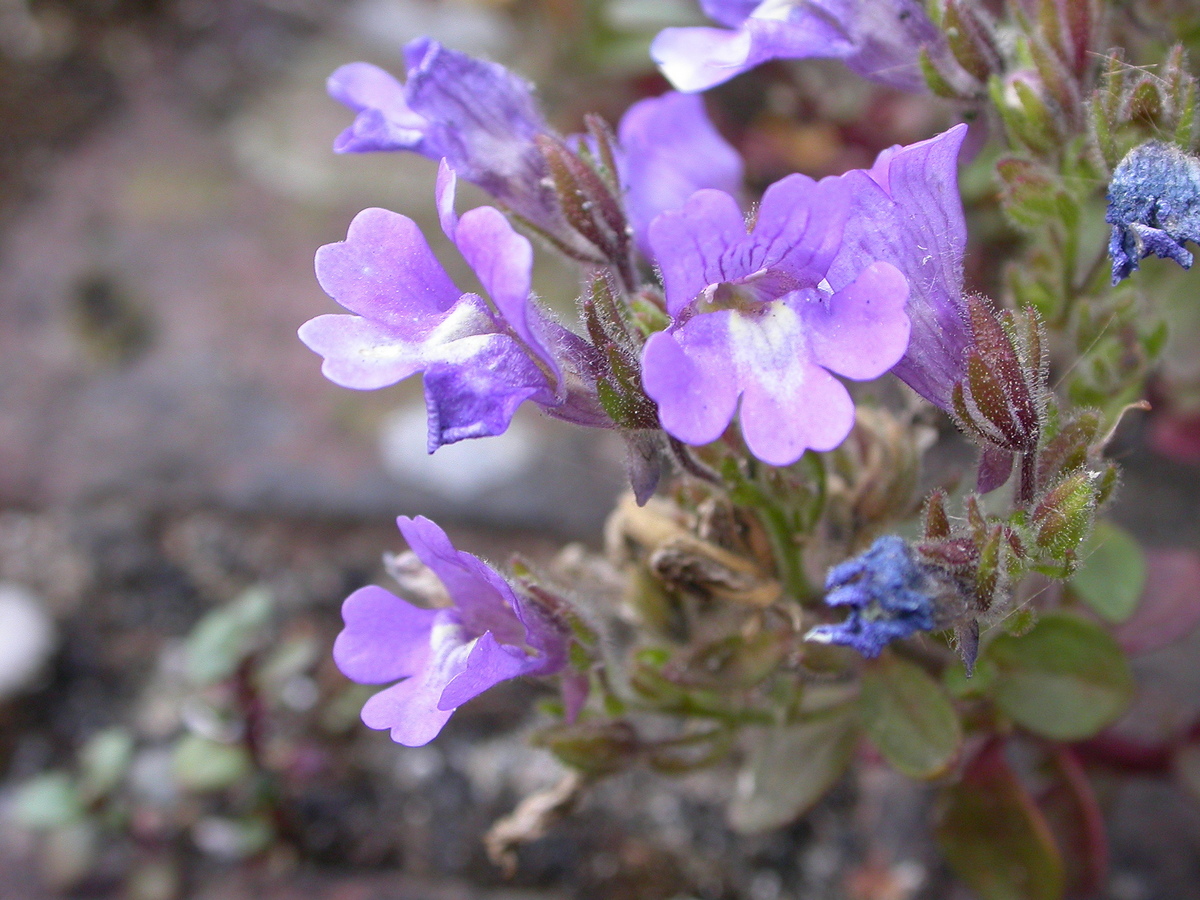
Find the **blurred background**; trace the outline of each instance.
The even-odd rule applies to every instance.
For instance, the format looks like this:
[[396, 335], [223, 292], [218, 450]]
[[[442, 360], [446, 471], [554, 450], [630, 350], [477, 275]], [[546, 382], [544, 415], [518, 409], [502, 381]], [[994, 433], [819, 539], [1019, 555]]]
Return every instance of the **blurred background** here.
[[[0, 898], [506, 898], [902, 898], [954, 896], [935, 854], [922, 837], [926, 790], [873, 767], [791, 829], [746, 837], [725, 825], [728, 771], [671, 780], [635, 773], [608, 781], [554, 834], [523, 847], [511, 878], [485, 857], [483, 833], [525, 795], [555, 785], [564, 771], [547, 752], [527, 746], [541, 693], [510, 682], [463, 709], [433, 746], [406, 750], [357, 723], [364, 691], [341, 678], [328, 658], [344, 595], [385, 576], [382, 553], [403, 550], [393, 517], [424, 512], [445, 524], [462, 547], [501, 563], [514, 551], [545, 561], [567, 540], [595, 547], [624, 479], [620, 442], [522, 411], [506, 436], [447, 447], [428, 458], [419, 383], [362, 395], [331, 386], [294, 333], [303, 320], [336, 309], [312, 276], [313, 250], [340, 238], [363, 206], [396, 208], [419, 221], [455, 279], [470, 277], [435, 225], [432, 162], [409, 155], [335, 156], [329, 147], [351, 114], [324, 95], [324, 78], [341, 63], [363, 59], [402, 73], [401, 47], [421, 34], [509, 65], [539, 85], [553, 123], [567, 133], [592, 109], [615, 123], [628, 103], [667, 88], [648, 63], [647, 43], [661, 26], [703, 21], [687, 0], [45, 0], [0, 0]], [[709, 111], [746, 158], [752, 187], [797, 170], [818, 176], [868, 164], [880, 148], [925, 137], [954, 120], [956, 110], [863, 83], [830, 64], [766, 68], [713, 92]], [[1186, 610], [1200, 589], [1194, 468], [1200, 433], [1180, 387], [1180, 410], [1125, 438], [1129, 484], [1118, 515], [1153, 547], [1153, 589]], [[1200, 811], [1148, 761], [1146, 777], [1113, 784], [1114, 900], [1200, 896]], [[1182, 614], [1170, 646], [1142, 658], [1152, 688], [1141, 729], [1175, 729], [1196, 715], [1194, 619]], [[965, 173], [975, 243], [1001, 249], [1013, 242], [990, 201], [991, 185]], [[536, 290], [569, 315], [579, 288], [570, 269], [543, 254]], [[1195, 383], [1194, 354], [1179, 352], [1172, 385]], [[970, 277], [980, 289], [1000, 284], [976, 251]]]

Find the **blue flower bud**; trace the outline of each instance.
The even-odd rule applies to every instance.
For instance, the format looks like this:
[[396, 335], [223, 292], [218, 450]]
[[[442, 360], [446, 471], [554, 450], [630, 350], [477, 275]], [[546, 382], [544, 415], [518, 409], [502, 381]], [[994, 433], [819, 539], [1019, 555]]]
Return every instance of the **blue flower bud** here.
[[1185, 153], [1174, 145], [1151, 140], [1131, 150], [1116, 168], [1109, 188], [1106, 221], [1113, 226], [1109, 249], [1112, 260], [1112, 276], [1114, 286], [1139, 268], [1139, 261], [1152, 254], [1173, 260], [1186, 269], [1192, 266], [1192, 255], [1184, 246], [1184, 241], [1200, 242], [1200, 160]]

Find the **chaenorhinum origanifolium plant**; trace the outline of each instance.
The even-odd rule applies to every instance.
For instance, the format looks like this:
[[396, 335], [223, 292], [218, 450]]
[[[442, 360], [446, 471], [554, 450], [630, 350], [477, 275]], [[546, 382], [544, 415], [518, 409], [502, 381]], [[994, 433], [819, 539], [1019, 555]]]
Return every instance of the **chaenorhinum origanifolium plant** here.
[[[401, 213], [369, 208], [351, 222], [346, 239], [317, 251], [317, 280], [347, 313], [318, 316], [299, 331], [335, 384], [369, 391], [423, 376], [430, 447], [503, 433], [525, 400], [558, 418], [623, 438], [633, 494], [612, 513], [605, 550], [574, 569], [605, 578], [571, 578], [562, 559], [539, 572], [520, 562], [505, 573], [460, 550], [427, 518], [399, 519], [413, 555], [401, 566], [402, 595], [367, 586], [347, 598], [333, 658], [351, 680], [387, 686], [363, 707], [363, 722], [410, 746], [433, 741], [456, 708], [507, 678], [541, 678], [562, 692], [535, 739], [577, 772], [567, 790], [531, 802], [490, 848], [500, 857], [547, 826], [589, 782], [637, 764], [668, 773], [706, 766], [740, 766], [730, 820], [745, 831], [781, 825], [805, 813], [855, 762], [864, 741], [901, 774], [931, 781], [939, 795], [931, 828], [954, 871], [985, 898], [1056, 898], [1098, 889], [1106, 860], [1098, 806], [1078, 749], [1121, 717], [1135, 689], [1129, 665], [1110, 628], [1131, 616], [1141, 585], [1096, 575], [1119, 558], [1141, 573], [1137, 544], [1100, 516], [1120, 477], [1104, 451], [1125, 412], [1138, 405], [1164, 337], [1162, 318], [1133, 275], [1149, 254], [1190, 266], [1200, 187], [1194, 147], [1196, 86], [1180, 47], [1151, 75], [1102, 43], [1118, 23], [1091, 0], [1010, 0], [1002, 9], [970, 0], [708, 3], [702, 9], [723, 28], [667, 28], [653, 43], [652, 56], [679, 91], [637, 101], [614, 128], [589, 114], [582, 134], [553, 129], [531, 85], [499, 65], [420, 39], [407, 46], [403, 80], [363, 62], [339, 68], [328, 88], [356, 117], [334, 145], [339, 152], [413, 151], [440, 163], [430, 200], [445, 234], [478, 277], [483, 293], [464, 292], [451, 281], [415, 222]], [[709, 119], [700, 92], [766, 60], [839, 59], [855, 74], [941, 102], [944, 128], [833, 177], [786, 174], [749, 203], [743, 159]], [[967, 227], [958, 181], [963, 166], [993, 178], [996, 203], [1019, 238], [991, 298], [966, 288]], [[531, 290], [535, 252], [560, 253], [580, 266], [578, 326], [562, 324]], [[977, 469], [962, 480], [918, 471], [935, 422], [977, 447]], [[456, 179], [481, 186], [497, 205], [458, 209]]]

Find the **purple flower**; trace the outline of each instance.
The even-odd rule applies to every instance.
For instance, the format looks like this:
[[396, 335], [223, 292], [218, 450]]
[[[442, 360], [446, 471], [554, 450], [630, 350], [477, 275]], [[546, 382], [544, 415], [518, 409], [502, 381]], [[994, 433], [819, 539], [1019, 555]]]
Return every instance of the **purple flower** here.
[[829, 450], [841, 443], [853, 426], [853, 403], [845, 387], [831, 373], [858, 380], [879, 377], [900, 359], [909, 341], [909, 320], [904, 310], [908, 290], [903, 274], [887, 262], [870, 262], [842, 284], [832, 285], [826, 276], [840, 246], [850, 200], [844, 180], [832, 177], [819, 183], [797, 173], [768, 188], [749, 234], [738, 204], [727, 194], [713, 189], [697, 191], [680, 210], [662, 214], [649, 227], [649, 242], [661, 268], [671, 327], [650, 337], [643, 351], [643, 384], [648, 395], [658, 403], [661, 424], [668, 433], [689, 444], [704, 444], [720, 438], [740, 404], [741, 431], [752, 454], [771, 465], [788, 465], [809, 449]]
[[408, 746], [421, 746], [434, 739], [457, 707], [502, 681], [525, 675], [549, 675], [562, 669], [566, 662], [567, 636], [543, 610], [518, 595], [498, 573], [475, 556], [455, 549], [442, 529], [425, 517], [399, 517], [398, 526], [416, 556], [442, 580], [453, 606], [439, 609], [419, 608], [377, 586], [362, 587], [347, 598], [342, 609], [345, 626], [335, 642], [333, 653], [338, 668], [351, 680], [365, 684], [397, 683], [368, 699], [362, 710], [362, 720], [370, 729], [390, 729], [393, 740]]
[[708, 119], [702, 97], [669, 92], [661, 96], [642, 100], [630, 107], [622, 118], [618, 130], [626, 210], [640, 250], [649, 257], [648, 226], [662, 212], [681, 208], [694, 192], [703, 188], [714, 188], [735, 195], [741, 190], [744, 175], [741, 157], [721, 136]]
[[764, 0], [760, 4], [743, 0], [700, 0], [704, 11], [727, 29], [699, 27], [669, 28], [658, 34], [651, 47], [651, 55], [675, 88], [688, 92], [703, 91], [771, 59], [826, 58], [842, 59], [850, 69], [864, 77], [907, 90], [925, 90], [917, 54], [924, 45], [939, 51], [945, 40], [927, 15], [920, 0]]
[[880, 259], [891, 263], [907, 276], [911, 293], [907, 311], [913, 325], [908, 349], [893, 371], [919, 394], [945, 410], [951, 410], [953, 386], [966, 375], [966, 349], [972, 345], [963, 296], [963, 258], [967, 234], [957, 182], [957, 159], [968, 126], [958, 125], [936, 137], [906, 146], [895, 146], [882, 152], [870, 170], [855, 170], [845, 174], [852, 200], [841, 247], [830, 267], [829, 280], [836, 287], [857, 276], [864, 267]]
[[551, 186], [547, 183], [548, 167], [533, 138], [550, 132], [530, 85], [501, 66], [451, 50], [428, 38], [419, 38], [406, 46], [407, 80], [403, 85], [381, 68], [362, 62], [341, 66], [328, 80], [329, 95], [358, 113], [353, 124], [338, 137], [333, 148], [338, 152], [358, 152], [410, 150], [434, 160], [444, 159], [463, 178], [484, 188], [500, 201], [539, 227], [556, 233], [564, 227]]
[[453, 211], [455, 174], [444, 163], [439, 174], [438, 205], [444, 229], [474, 270], [491, 299], [491, 305], [477, 294], [460, 292], [437, 261], [416, 224], [405, 216], [382, 209], [365, 209], [351, 222], [346, 241], [321, 247], [316, 256], [317, 279], [326, 292], [354, 315], [322, 315], [301, 326], [300, 340], [324, 358], [323, 374], [337, 385], [358, 389], [374, 389], [391, 385], [422, 371], [429, 417], [429, 451], [461, 439], [503, 433], [521, 402], [531, 399], [555, 415], [590, 426], [608, 423], [583, 385], [566, 375], [554, 350], [566, 360], [579, 353], [579, 338], [545, 319], [531, 298], [532, 247], [527, 239], [517, 234], [499, 210], [489, 207], [474, 208], [459, 218]]
[[935, 599], [942, 590], [940, 574], [931, 567], [920, 563], [906, 543], [895, 535], [878, 538], [866, 552], [833, 568], [826, 577], [826, 605], [849, 607], [849, 616], [842, 623], [818, 626], [808, 633], [806, 640], [850, 646], [867, 658], [876, 658], [887, 644], [922, 630], [927, 631], [936, 627]]
[[1170, 258], [1185, 269], [1190, 269], [1194, 256], [1184, 247], [1185, 241], [1200, 243], [1200, 159], [1186, 153], [1177, 146], [1157, 141], [1149, 141], [1131, 150], [1115, 169], [1109, 189], [1106, 221], [1113, 226], [1109, 248], [1112, 264], [1112, 280], [1115, 285], [1138, 269], [1140, 260], [1154, 254], [1161, 258]]

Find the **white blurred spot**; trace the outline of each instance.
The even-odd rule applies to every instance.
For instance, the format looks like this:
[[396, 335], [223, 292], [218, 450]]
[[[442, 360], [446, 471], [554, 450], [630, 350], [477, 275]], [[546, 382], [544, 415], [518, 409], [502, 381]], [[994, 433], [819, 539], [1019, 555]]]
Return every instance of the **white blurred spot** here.
[[52, 619], [38, 597], [21, 585], [9, 582], [0, 583], [0, 698], [11, 696], [30, 686], [39, 674], [53, 652], [56, 644], [56, 630]]
[[405, 407], [391, 414], [382, 424], [380, 438], [380, 452], [384, 468], [395, 479], [433, 492], [451, 500], [466, 501], [481, 493], [503, 486], [518, 478], [532, 463], [536, 455], [534, 430], [516, 417], [504, 435], [466, 440], [439, 448], [433, 455], [427, 453], [427, 417], [423, 407]]

